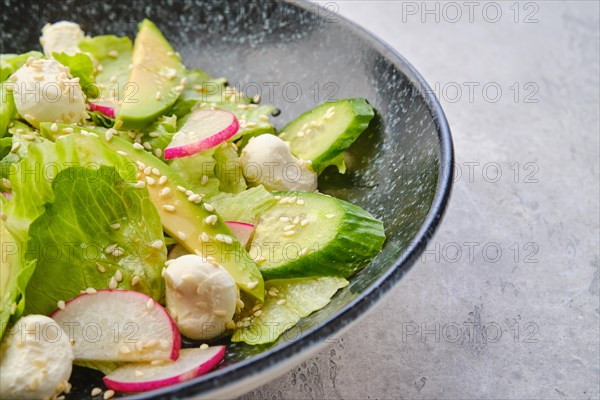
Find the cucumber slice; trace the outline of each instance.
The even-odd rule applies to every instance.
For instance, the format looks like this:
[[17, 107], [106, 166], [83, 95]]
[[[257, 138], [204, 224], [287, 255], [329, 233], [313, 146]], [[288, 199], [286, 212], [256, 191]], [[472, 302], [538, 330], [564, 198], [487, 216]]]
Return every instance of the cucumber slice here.
[[349, 277], [364, 266], [380, 251], [385, 240], [385, 236], [382, 223], [360, 207], [327, 195], [312, 193], [286, 192], [277, 194], [278, 203], [262, 214], [256, 227], [249, 254], [254, 257], [265, 280], [270, 279], [316, 276], [336, 276]]
[[374, 116], [374, 110], [365, 99], [356, 98], [342, 100], [335, 102], [327, 102], [303, 114], [288, 124], [279, 135], [284, 140], [290, 143], [291, 152], [300, 159], [312, 161], [312, 167], [318, 173], [322, 172], [328, 165], [338, 165], [338, 169], [343, 172], [339, 165], [339, 157], [359, 136], [367, 127], [370, 121]]

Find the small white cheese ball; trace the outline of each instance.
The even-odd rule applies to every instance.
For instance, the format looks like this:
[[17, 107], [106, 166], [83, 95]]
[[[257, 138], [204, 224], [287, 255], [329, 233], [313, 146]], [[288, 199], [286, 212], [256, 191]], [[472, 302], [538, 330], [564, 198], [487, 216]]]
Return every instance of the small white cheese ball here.
[[85, 36], [79, 25], [75, 23], [66, 21], [61, 21], [53, 24], [46, 24], [42, 29], [42, 36], [39, 43], [43, 46], [44, 54], [51, 59], [53, 52], [61, 53], [65, 53], [69, 55], [73, 55], [80, 52], [78, 44]]
[[251, 139], [242, 152], [240, 158], [243, 173], [250, 184], [255, 186], [261, 184], [268, 190], [313, 192], [317, 189], [317, 176], [306, 161], [299, 160], [292, 155], [289, 148], [289, 144], [278, 137], [270, 134], [264, 134]]
[[24, 65], [15, 72], [11, 78], [15, 105], [19, 114], [33, 126], [38, 127], [40, 122], [53, 122], [78, 123], [88, 117], [85, 104], [85, 98], [78, 78], [72, 78], [69, 69], [56, 61], [43, 59], [35, 60], [31, 57]]
[[50, 399], [70, 389], [69, 381], [72, 370], [73, 352], [68, 336], [54, 320], [42, 315], [30, 315], [20, 319], [12, 330], [5, 333], [5, 338], [0, 348], [0, 398], [9, 400], [34, 399]]
[[163, 275], [166, 282], [166, 304], [169, 312], [176, 322], [182, 334], [190, 339], [203, 340], [211, 339], [219, 336], [226, 330], [226, 326], [233, 318], [236, 308], [238, 296], [238, 290], [234, 279], [224, 268], [217, 264], [204, 261], [202, 257], [195, 255], [185, 255], [172, 260]]

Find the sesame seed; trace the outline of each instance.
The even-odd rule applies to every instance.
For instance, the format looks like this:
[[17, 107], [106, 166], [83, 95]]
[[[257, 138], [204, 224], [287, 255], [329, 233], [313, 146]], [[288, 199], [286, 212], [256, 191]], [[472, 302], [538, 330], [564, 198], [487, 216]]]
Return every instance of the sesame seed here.
[[96, 266], [99, 271], [99, 272], [104, 273], [106, 271], [104, 267], [105, 266], [100, 265], [102, 264], [97, 263]]
[[171, 212], [175, 212], [176, 210], [175, 206], [166, 204], [167, 205], [163, 205], [162, 208], [166, 211]]
[[114, 397], [115, 392], [112, 390], [108, 390], [104, 393], [103, 398], [104, 400], [108, 400]]
[[209, 235], [205, 232], [202, 232], [202, 233], [199, 238], [200, 240], [200, 241], [204, 242], [208, 242], [210, 239]]
[[156, 157], [160, 158], [161, 157], [163, 152], [162, 149], [158, 148], [156, 149], [155, 149], [154, 153]]
[[308, 251], [310, 249], [306, 248], [303, 248], [300, 252], [300, 254], [299, 252], [300, 256], [304, 256]]
[[105, 133], [105, 137], [106, 141], [111, 141], [113, 136], [113, 135], [112, 131], [108, 130]]
[[145, 307], [147, 310], [151, 310], [154, 306], [154, 301], [153, 299], [149, 299], [146, 303]]
[[185, 193], [185, 195], [189, 197], [190, 196], [194, 194], [194, 192], [190, 190], [186, 190]]
[[161, 100], [162, 95], [160, 91], [157, 91], [155, 95], [155, 99], [158, 101]]
[[139, 180], [134, 186], [134, 188], [138, 189], [142, 189], [146, 187], [146, 182]]
[[159, 195], [160, 197], [164, 197], [168, 196], [171, 192], [171, 189], [168, 187], [166, 187], [161, 190]]
[[116, 121], [113, 127], [114, 129], [118, 129], [123, 125], [123, 121], [121, 120], [117, 120], [119, 121]]
[[58, 127], [56, 123], [52, 123], [52, 124], [50, 128], [50, 129], [52, 132], [56, 132], [58, 131]]
[[12, 303], [10, 311], [10, 314], [13, 315], [15, 314], [17, 308], [17, 304], [16, 303]]
[[329, 213], [324, 216], [328, 219], [334, 218], [335, 216], [335, 214], [331, 213]]
[[94, 294], [98, 292], [93, 288], [88, 288], [85, 290], [87, 294]]
[[292, 223], [296, 225], [299, 223], [300, 223], [300, 217], [298, 216], [296, 216], [293, 221]]
[[144, 375], [143, 371], [137, 370], [135, 372], [135, 376], [140, 377], [144, 376]]
[[298, 137], [304, 137], [304, 135], [305, 135], [303, 131], [299, 131], [296, 135]]
[[288, 225], [284, 226], [283, 230], [286, 231], [290, 231], [294, 229], [295, 227], [295, 225]]
[[255, 288], [258, 284], [258, 281], [252, 281], [254, 282], [250, 282], [246, 285], [249, 290], [251, 290]]
[[24, 134], [26, 135], [22, 135], [23, 139], [30, 141], [31, 141], [35, 140], [35, 136], [28, 134]]
[[114, 50], [110, 50], [108, 53], [108, 56], [113, 58], [117, 58], [119, 54], [118, 51]]
[[278, 305], [282, 305], [286, 303], [286, 300], [285, 299], [281, 299], [277, 301], [276, 304]]
[[216, 215], [211, 215], [207, 217], [203, 220], [208, 224], [213, 225], [216, 225], [217, 221], [218, 220]]
[[57, 303], [57, 308], [61, 309], [59, 310], [64, 310], [65, 308], [65, 302], [63, 300], [59, 300]]
[[120, 229], [121, 225], [120, 223], [113, 223], [115, 224], [111, 224], [110, 227], [111, 229], [116, 230]]
[[149, 135], [149, 137], [153, 138], [157, 138], [161, 135], [157, 132], [150, 132]]
[[123, 156], [127, 156], [129, 154], [123, 151], [117, 151], [117, 153]]
[[277, 297], [278, 295], [278, 293], [272, 290], [270, 290], [269, 289], [268, 294], [273, 297]]
[[114, 276], [117, 282], [121, 282], [123, 280], [123, 276], [121, 271], [119, 270], [116, 271]]
[[209, 179], [207, 175], [203, 175], [201, 179], [201, 185], [205, 185], [207, 184]]
[[150, 348], [156, 346], [158, 343], [158, 341], [154, 339], [152, 339], [144, 343], [143, 347], [146, 348]]
[[283, 233], [283, 236], [290, 237], [296, 235], [296, 231], [292, 230], [288, 231], [287, 231]]
[[163, 245], [164, 247], [164, 242], [161, 240], [155, 240], [149, 244], [149, 246], [155, 249], [162, 249]]
[[166, 184], [167, 180], [168, 182], [168, 177], [165, 175], [164, 175], [159, 178], [159, 184], [162, 185]]
[[263, 114], [262, 113], [259, 117], [260, 120], [267, 122], [269, 121], [269, 117], [267, 115]]
[[20, 142], [16, 142], [12, 145], [11, 149], [11, 153], [12, 151], [13, 153], [17, 151], [21, 145], [21, 143]]
[[185, 233], [181, 231], [178, 231], [177, 234], [180, 240], [186, 240], [186, 236], [187, 237]]
[[[209, 348], [209, 345], [204, 343], [199, 347], [201, 350], [205, 350]], [[218, 311], [215, 311], [215, 315], [217, 312]], [[221, 311], [223, 310], [218, 310]]]
[[100, 395], [102, 393], [102, 389], [95, 387], [97, 388], [92, 389], [91, 393], [92, 394], [90, 395], [94, 397]]
[[230, 236], [221, 234], [217, 234], [215, 237], [216, 240], [227, 244], [231, 244], [233, 243], [233, 239]]
[[181, 186], [177, 186], [177, 190], [184, 193], [186, 192], [186, 189], [185, 188]]
[[131, 285], [134, 286], [138, 284], [140, 280], [139, 276], [135, 275], [134, 275], [131, 282]]
[[252, 314], [256, 317], [260, 317], [258, 316], [262, 315], [262, 310], [258, 310]]
[[156, 168], [152, 168], [151, 171], [153, 175], [159, 176], [161, 175], [160, 171]]
[[109, 283], [109, 288], [112, 289], [116, 289], [118, 285], [118, 284], [114, 276], [110, 278]]
[[146, 183], [150, 186], [154, 185], [155, 183], [155, 179], [149, 176], [146, 176], [145, 181], [146, 179]]
[[113, 256], [118, 257], [122, 256], [124, 253], [125, 252], [121, 249], [117, 249], [119, 248], [115, 249], [112, 253]]
[[285, 216], [282, 216], [278, 219], [282, 222], [289, 222], [290, 220], [290, 218]]
[[146, 142], [142, 143], [143, 147], [147, 150], [152, 150], [152, 147], [150, 143], [149, 142]]
[[144, 150], [143, 144], [142, 146], [140, 143], [134, 143], [133, 146], [135, 149], [140, 150]]
[[304, 200], [300, 199], [298, 199], [296, 203], [296, 204], [300, 205], [304, 205], [305, 204]]
[[152, 171], [152, 167], [146, 166], [148, 167], [145, 167], [143, 171], [145, 175], [150, 175]]

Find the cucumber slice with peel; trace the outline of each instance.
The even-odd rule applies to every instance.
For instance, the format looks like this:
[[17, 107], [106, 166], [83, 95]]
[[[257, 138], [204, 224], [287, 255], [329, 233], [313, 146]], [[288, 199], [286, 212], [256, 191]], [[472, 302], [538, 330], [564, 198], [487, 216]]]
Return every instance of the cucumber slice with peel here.
[[272, 279], [317, 276], [334, 276], [349, 277], [364, 266], [380, 251], [385, 240], [383, 224], [363, 209], [347, 202], [327, 195], [314, 193], [285, 192], [277, 194], [278, 203], [262, 214], [256, 227], [249, 254], [254, 257], [265, 280]]
[[374, 116], [374, 110], [365, 99], [356, 98], [342, 100], [335, 102], [326, 102], [303, 114], [288, 124], [278, 136], [289, 143], [291, 152], [298, 158], [312, 162], [313, 169], [318, 173], [322, 172], [328, 165], [337, 165], [341, 173], [340, 157], [368, 126], [369, 122]]

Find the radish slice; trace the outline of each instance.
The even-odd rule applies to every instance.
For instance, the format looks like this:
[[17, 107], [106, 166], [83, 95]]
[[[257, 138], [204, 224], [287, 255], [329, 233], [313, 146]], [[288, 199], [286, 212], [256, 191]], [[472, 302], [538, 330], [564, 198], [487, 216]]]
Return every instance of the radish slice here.
[[197, 110], [192, 112], [180, 130], [174, 135], [172, 140], [168, 147], [164, 149], [164, 160], [186, 157], [201, 152], [214, 147], [234, 136], [237, 132], [239, 128], [239, 124], [234, 114], [223, 110]]
[[242, 245], [242, 246], [246, 246], [254, 230], [254, 225], [242, 222], [232, 221], [225, 221], [231, 231], [237, 239]]
[[5, 198], [7, 200], [11, 200], [12, 196], [12, 193], [8, 192], [2, 192], [2, 194]]
[[152, 390], [176, 384], [193, 379], [206, 373], [213, 369], [223, 358], [225, 353], [225, 346], [214, 346], [206, 349], [194, 348], [185, 349], [181, 350], [179, 358], [174, 362], [167, 362], [159, 365], [145, 364], [129, 364], [119, 368], [109, 374], [103, 378], [105, 385], [110, 389], [121, 392], [132, 393]]
[[116, 110], [117, 104], [109, 100], [98, 99], [90, 102], [89, 105], [90, 110], [93, 111], [98, 112], [110, 118], [114, 119], [117, 114]]
[[66, 303], [63, 310], [57, 310], [51, 316], [73, 340], [73, 352], [76, 360], [111, 361], [128, 361], [135, 362], [159, 360], [174, 360], [178, 358], [181, 345], [181, 337], [176, 324], [163, 307], [149, 296], [139, 292], [124, 290], [100, 290], [92, 294], [84, 294], [76, 297]]

